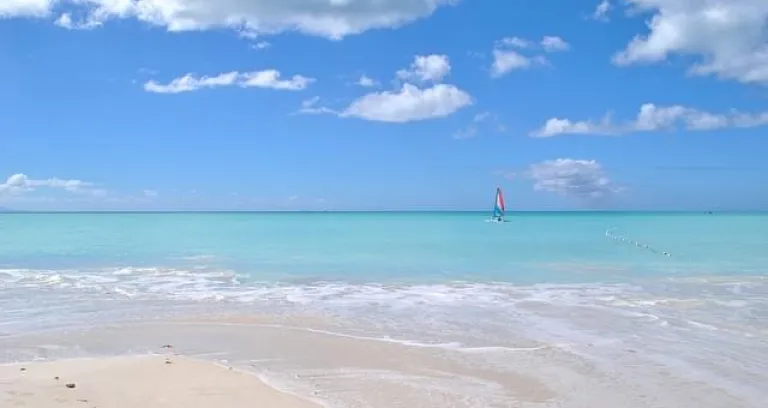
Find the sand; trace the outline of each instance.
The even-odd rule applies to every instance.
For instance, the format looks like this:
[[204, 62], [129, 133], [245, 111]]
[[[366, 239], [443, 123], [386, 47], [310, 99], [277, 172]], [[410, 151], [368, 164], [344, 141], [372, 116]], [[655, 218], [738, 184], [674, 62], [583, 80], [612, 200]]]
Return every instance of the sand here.
[[178, 356], [131, 356], [127, 357], [69, 359], [50, 362], [38, 362], [0, 366], [0, 406], [5, 407], [63, 408], [67, 407], [90, 408], [102, 407], [119, 408], [183, 408], [242, 407], [299, 408], [317, 408], [319, 405], [292, 395], [281, 392], [267, 385], [253, 375], [209, 362]]
[[[48, 362], [0, 366], [0, 407], [152, 408], [157, 407], [211, 408], [238, 407], [417, 408], [657, 408], [680, 407], [713, 408], [763, 408], [766, 394], [762, 389], [750, 395], [750, 389], [726, 388], [676, 374], [638, 352], [628, 350], [620, 360], [597, 360], [575, 353], [566, 345], [524, 342], [493, 347], [471, 347], [405, 342], [341, 333], [338, 327], [326, 327], [323, 319], [256, 316], [236, 316], [109, 324], [85, 329], [0, 336], [0, 362], [44, 360]], [[76, 383], [75, 389], [67, 389], [65, 383]], [[164, 364], [167, 355], [173, 364]]]

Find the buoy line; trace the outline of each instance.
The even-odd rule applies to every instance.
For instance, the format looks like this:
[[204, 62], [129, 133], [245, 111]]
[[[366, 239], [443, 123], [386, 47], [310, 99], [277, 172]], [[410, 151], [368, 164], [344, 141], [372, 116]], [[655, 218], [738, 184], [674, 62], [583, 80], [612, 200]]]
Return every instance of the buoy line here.
[[633, 245], [639, 248], [647, 250], [654, 253], [660, 254], [664, 256], [671, 257], [671, 253], [665, 251], [661, 251], [654, 248], [648, 245], [631, 239], [621, 234], [613, 233], [617, 230], [614, 227], [605, 231], [605, 237], [612, 240], [621, 242]]

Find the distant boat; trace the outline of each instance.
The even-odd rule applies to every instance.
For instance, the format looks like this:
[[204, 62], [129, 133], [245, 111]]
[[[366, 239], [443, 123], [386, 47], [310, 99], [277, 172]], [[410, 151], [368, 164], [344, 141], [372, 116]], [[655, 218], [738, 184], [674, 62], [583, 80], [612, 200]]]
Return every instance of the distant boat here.
[[505, 222], [504, 218], [505, 214], [505, 207], [504, 200], [501, 188], [497, 187], [492, 216], [492, 221], [497, 222]]

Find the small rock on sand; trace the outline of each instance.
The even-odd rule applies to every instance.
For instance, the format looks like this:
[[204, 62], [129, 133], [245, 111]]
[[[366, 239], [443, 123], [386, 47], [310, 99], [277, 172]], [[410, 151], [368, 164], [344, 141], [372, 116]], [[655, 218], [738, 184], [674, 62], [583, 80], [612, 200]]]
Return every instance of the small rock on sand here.
[[73, 389], [77, 386], [73, 383], [67, 383], [65, 386], [68, 388]]

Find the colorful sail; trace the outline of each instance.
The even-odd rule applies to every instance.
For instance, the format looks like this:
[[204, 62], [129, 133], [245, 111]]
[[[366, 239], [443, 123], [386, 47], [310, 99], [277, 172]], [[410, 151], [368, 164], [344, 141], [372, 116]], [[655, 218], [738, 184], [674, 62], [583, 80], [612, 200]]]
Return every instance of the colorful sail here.
[[493, 218], [500, 220], [502, 220], [505, 213], [505, 208], [503, 196], [501, 189], [497, 187], [496, 195], [493, 212]]

